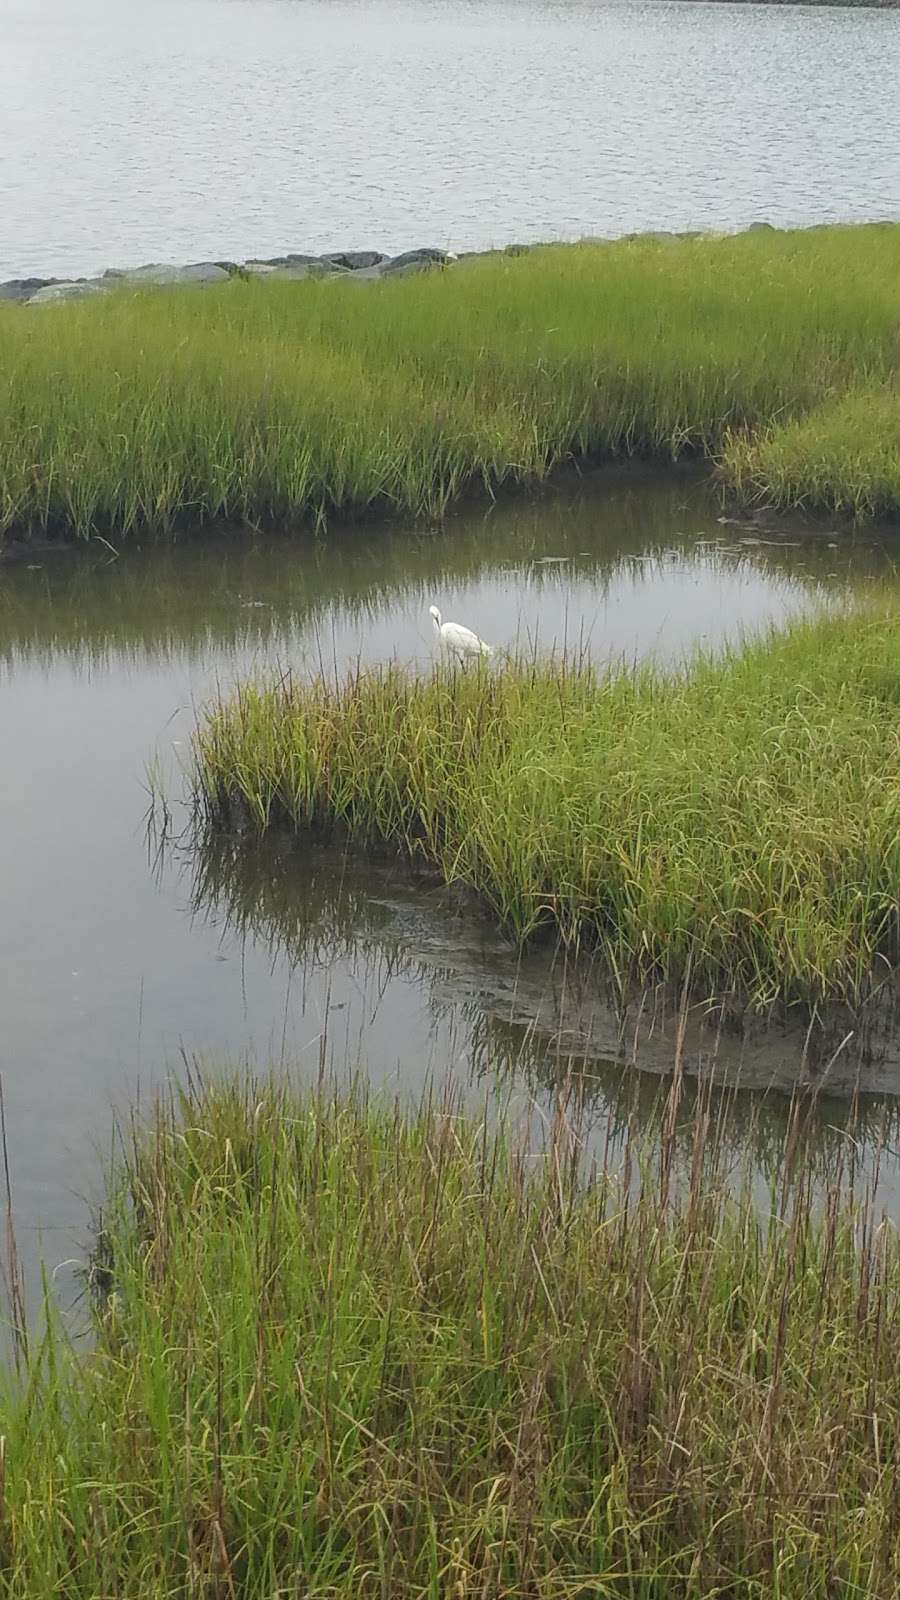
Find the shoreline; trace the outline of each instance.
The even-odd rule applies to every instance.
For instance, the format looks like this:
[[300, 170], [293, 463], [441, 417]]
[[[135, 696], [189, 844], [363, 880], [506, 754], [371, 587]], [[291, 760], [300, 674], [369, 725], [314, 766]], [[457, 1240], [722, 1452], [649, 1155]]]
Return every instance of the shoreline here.
[[[24, 274], [0, 280], [0, 304], [39, 304], [106, 294], [118, 288], [179, 287], [209, 287], [232, 279], [298, 281], [307, 279], [375, 282], [479, 260], [521, 256], [545, 249], [698, 240], [713, 242], [758, 233], [778, 235], [820, 233], [838, 228], [900, 226], [899, 218], [873, 219], [869, 222], [821, 222], [798, 227], [782, 227], [760, 218], [737, 230], [694, 229], [686, 230], [649, 229], [614, 235], [589, 235], [576, 239], [531, 240], [475, 250], [454, 251], [433, 246], [414, 246], [393, 255], [376, 248], [339, 249], [317, 253], [291, 249], [268, 256], [249, 256], [241, 260], [215, 255], [188, 262], [151, 262], [132, 267], [107, 267], [97, 272], [73, 274]], [[845, 0], [766, 0], [771, 4], [840, 4]], [[892, 8], [900, 8], [900, 0], [886, 0]], [[722, 0], [722, 3], [744, 3], [744, 0]], [[871, 0], [878, 8], [885, 0]]]
[[[570, 494], [573, 482], [590, 485], [593, 490], [614, 489], [624, 473], [637, 484], [663, 477], [667, 483], [701, 482], [718, 497], [722, 520], [747, 533], [788, 538], [799, 534], [820, 538], [837, 531], [851, 535], [858, 530], [852, 519], [798, 507], [744, 504], [711, 474], [709, 460], [682, 457], [670, 462], [632, 456], [612, 456], [595, 460], [563, 461], [536, 484], [503, 484], [487, 499], [476, 491], [461, 495], [448, 510], [448, 517], [482, 514], [487, 518], [494, 509], [526, 501], [535, 506]], [[33, 540], [20, 536], [4, 540], [0, 532], [0, 570], [86, 551], [95, 541], [73, 538], [64, 526], [57, 531]], [[317, 534], [302, 518], [293, 526], [261, 528], [237, 519], [194, 526], [188, 520], [171, 530], [167, 540], [177, 546], [186, 540], [227, 538], [244, 533], [313, 540]], [[364, 532], [375, 537], [390, 535], [404, 519], [390, 508], [334, 522], [333, 532], [341, 538]], [[898, 516], [888, 516], [864, 525], [866, 535], [894, 536], [898, 528]]]
[[27, 295], [25, 306], [75, 301], [55, 316], [34, 317], [0, 306], [7, 383], [0, 401], [0, 540], [99, 537], [111, 542], [216, 524], [314, 529], [402, 516], [434, 525], [463, 500], [536, 489], [567, 463], [590, 467], [613, 460], [700, 461], [742, 507], [822, 512], [848, 523], [888, 521], [900, 512], [900, 398], [894, 378], [900, 226], [882, 224], [781, 231], [759, 223], [744, 233], [719, 236], [654, 234], [568, 245], [520, 247], [457, 258], [428, 247], [381, 260], [372, 250], [311, 258], [297, 252], [228, 268], [215, 263], [117, 270], [99, 283], [52, 284]]
[[107, 294], [118, 289], [205, 287], [226, 283], [231, 279], [271, 279], [291, 281], [337, 279], [365, 282], [404, 276], [448, 265], [460, 258], [450, 252], [425, 245], [390, 256], [378, 250], [348, 250], [317, 255], [301, 251], [288, 251], [279, 255], [235, 261], [223, 258], [181, 263], [148, 263], [132, 268], [107, 268], [98, 274], [65, 278], [34, 275], [0, 280], [0, 302], [34, 305]]

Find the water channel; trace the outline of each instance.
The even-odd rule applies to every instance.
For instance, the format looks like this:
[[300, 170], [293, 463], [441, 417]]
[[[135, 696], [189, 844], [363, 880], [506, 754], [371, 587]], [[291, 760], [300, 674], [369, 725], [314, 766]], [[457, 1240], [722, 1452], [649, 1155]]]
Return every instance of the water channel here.
[[[198, 708], [240, 677], [279, 669], [339, 671], [355, 660], [426, 662], [434, 649], [427, 609], [431, 602], [500, 646], [578, 643], [599, 662], [648, 656], [675, 664], [700, 642], [710, 649], [878, 580], [895, 582], [896, 535], [730, 522], [702, 479], [625, 470], [572, 478], [541, 497], [459, 512], [441, 531], [394, 527], [336, 530], [323, 539], [229, 531], [141, 549], [38, 552], [0, 567], [0, 886], [0, 1061], [20, 1245], [33, 1273], [40, 1254], [52, 1265], [75, 1254], [109, 1143], [112, 1106], [124, 1108], [182, 1069], [182, 1053], [202, 1055], [213, 1072], [226, 1062], [284, 1063], [300, 1075], [363, 1066], [374, 1082], [412, 1093], [451, 1074], [482, 1089], [502, 1077], [541, 1100], [566, 1064], [582, 1076], [600, 1121], [619, 1117], [623, 1096], [647, 1096], [672, 1063], [672, 1033], [652, 1008], [622, 1031], [594, 974], [576, 984], [550, 951], [520, 959], [485, 917], [397, 867], [273, 839], [258, 847], [200, 849], [186, 832], [185, 771]], [[742, 1087], [730, 1114], [732, 1136], [777, 1143], [804, 1036], [789, 1024], [734, 1043], [693, 1029], [686, 1054]], [[863, 1068], [850, 1050], [833, 1066], [819, 1108], [823, 1149], [839, 1136], [856, 1088], [870, 1104], [900, 1094], [900, 1031], [889, 1030]], [[164, 784], [172, 820], [170, 846], [160, 851], [146, 827], [151, 772]]]

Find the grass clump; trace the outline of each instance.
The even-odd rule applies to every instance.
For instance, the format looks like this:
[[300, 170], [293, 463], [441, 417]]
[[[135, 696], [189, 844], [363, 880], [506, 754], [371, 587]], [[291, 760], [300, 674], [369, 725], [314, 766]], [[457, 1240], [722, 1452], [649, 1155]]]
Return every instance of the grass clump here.
[[509, 1124], [462, 1116], [452, 1098], [405, 1113], [354, 1095], [301, 1094], [270, 1083], [237, 1082], [196, 1091], [136, 1135], [105, 1221], [102, 1283], [92, 1352], [76, 1357], [52, 1324], [26, 1363], [26, 1386], [0, 1400], [4, 1441], [0, 1555], [5, 1593], [58, 1599], [225, 1600], [423, 1600], [758, 1600], [893, 1594], [897, 1569], [900, 1253], [896, 1234], [836, 1180], [816, 1212], [801, 1181], [760, 1212], [739, 1182], [730, 1199], [709, 1149], [710, 1112], [700, 1105], [686, 1183], [667, 1181], [678, 1100], [664, 1109], [659, 1160], [636, 1181], [637, 1148], [628, 1147], [624, 1172], [585, 1169], [562, 1107], [540, 1155]]
[[500, 672], [437, 670], [419, 677], [395, 667], [352, 674], [346, 681], [250, 686], [208, 711], [195, 747], [197, 791], [214, 823], [242, 818], [258, 830], [284, 823], [303, 830], [337, 826], [353, 838], [423, 855], [451, 882], [471, 886], [520, 941], [548, 929], [568, 942], [599, 945], [621, 983], [652, 974], [680, 981], [687, 973], [709, 993], [737, 992], [761, 1007], [779, 999], [861, 998], [897, 958], [900, 867], [900, 681], [897, 608], [888, 606], [857, 614], [821, 616], [718, 659], [698, 658], [688, 673], [667, 675], [650, 666], [598, 675], [572, 663], [512, 664]]
[[900, 506], [900, 390], [894, 388], [874, 389], [842, 395], [805, 416], [758, 436], [733, 436], [727, 443], [721, 463], [722, 475], [744, 502], [755, 501], [786, 507], [804, 506], [850, 515], [857, 521], [893, 515]]
[[549, 247], [461, 263], [448, 272], [380, 284], [234, 281], [205, 291], [126, 291], [41, 310], [0, 306], [0, 534], [55, 532], [122, 537], [222, 519], [264, 523], [391, 510], [434, 518], [465, 489], [538, 482], [565, 459], [719, 453], [728, 437], [806, 416], [852, 388], [884, 384], [896, 362], [900, 229], [877, 225], [799, 233]]

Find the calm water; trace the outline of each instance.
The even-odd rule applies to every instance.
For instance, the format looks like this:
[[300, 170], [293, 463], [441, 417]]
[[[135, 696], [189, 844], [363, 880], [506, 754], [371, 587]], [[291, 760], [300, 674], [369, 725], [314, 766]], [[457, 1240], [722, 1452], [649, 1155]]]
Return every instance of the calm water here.
[[900, 216], [900, 96], [889, 91], [888, 62], [900, 60], [900, 13], [856, 8], [586, 0], [128, 0], [0, 0], [0, 277], [31, 272], [75, 273], [144, 261], [271, 253], [281, 248], [380, 247], [389, 251], [423, 243], [460, 247], [645, 229], [736, 228], [763, 217], [780, 225]]
[[[440, 887], [322, 852], [309, 857], [277, 839], [247, 853], [196, 850], [186, 841], [157, 857], [145, 834], [148, 765], [155, 761], [167, 784], [177, 833], [185, 823], [182, 773], [197, 705], [247, 671], [386, 659], [426, 660], [432, 651], [429, 602], [496, 643], [582, 641], [598, 660], [647, 655], [673, 661], [701, 638], [711, 646], [879, 576], [892, 578], [896, 546], [848, 535], [755, 533], [718, 521], [718, 507], [697, 484], [609, 475], [572, 484], [549, 499], [456, 518], [442, 534], [371, 530], [324, 543], [243, 535], [123, 554], [117, 561], [103, 548], [0, 568], [0, 885], [0, 1056], [19, 1228], [33, 1263], [40, 1239], [51, 1262], [72, 1253], [71, 1228], [84, 1225], [83, 1195], [97, 1190], [97, 1153], [110, 1133], [110, 1104], [125, 1106], [178, 1067], [181, 1050], [262, 1063], [290, 1059], [312, 1074], [323, 1055], [338, 1064], [364, 1062], [374, 1079], [413, 1089], [452, 1070], [477, 1079], [511, 1066], [524, 1086], [551, 1082], [561, 1054], [574, 1053], [591, 1080], [600, 1117], [615, 1115], [622, 1084], [671, 1067], [671, 1034], [642, 1022], [623, 1039], [595, 984], [565, 986], [549, 955], [520, 962], [481, 917], [452, 908]], [[784, 1085], [796, 1074], [801, 1039], [783, 1033], [721, 1048], [724, 1066], [745, 1083]], [[865, 1075], [868, 1088], [900, 1094], [900, 1058], [893, 1042]], [[829, 1139], [844, 1113], [839, 1105], [822, 1120]], [[833, 1081], [845, 1094], [852, 1084], [840, 1063]], [[713, 1048], [695, 1029], [689, 1052]]]

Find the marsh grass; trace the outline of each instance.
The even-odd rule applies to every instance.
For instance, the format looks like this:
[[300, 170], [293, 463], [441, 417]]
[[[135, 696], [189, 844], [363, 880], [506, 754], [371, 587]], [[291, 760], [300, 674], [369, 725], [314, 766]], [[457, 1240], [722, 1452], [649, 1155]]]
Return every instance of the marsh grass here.
[[40, 310], [0, 306], [0, 532], [99, 534], [116, 538], [223, 519], [260, 525], [302, 520], [320, 526], [331, 516], [398, 511], [435, 519], [464, 491], [540, 482], [560, 462], [618, 455], [717, 455], [730, 438], [806, 416], [850, 389], [884, 384], [896, 362], [900, 231], [887, 225], [729, 238], [559, 246], [461, 263], [450, 272], [382, 284], [233, 282], [208, 291], [124, 292]]
[[759, 437], [740, 435], [728, 439], [720, 465], [723, 475], [742, 501], [795, 508], [808, 506], [850, 516], [857, 521], [895, 515], [900, 507], [900, 388], [873, 388], [848, 393], [781, 427], [763, 431]]
[[643, 975], [699, 986], [706, 995], [736, 993], [760, 1008], [779, 1000], [863, 999], [886, 978], [898, 954], [898, 883], [900, 879], [900, 680], [897, 607], [875, 605], [858, 613], [821, 616], [717, 658], [699, 656], [685, 673], [666, 674], [651, 666], [597, 672], [571, 659], [508, 663], [500, 671], [435, 669], [418, 676], [396, 666], [354, 671], [346, 679], [250, 684], [208, 711], [196, 736], [197, 797], [215, 826], [332, 831], [428, 860], [448, 882], [468, 885], [520, 942], [545, 933], [600, 950], [622, 993]]
[[682, 1114], [677, 1084], [661, 1106], [648, 1144], [627, 1139], [622, 1163], [587, 1156], [564, 1093], [540, 1142], [510, 1115], [463, 1114], [453, 1092], [405, 1110], [355, 1090], [299, 1092], [279, 1083], [238, 1080], [195, 1086], [132, 1132], [104, 1214], [93, 1270], [96, 1305], [93, 1350], [75, 1354], [53, 1316], [31, 1347], [23, 1385], [3, 1392], [0, 1569], [6, 1594], [58, 1600], [200, 1600], [523, 1600], [822, 1600], [835, 1596], [887, 1600], [897, 1591], [900, 1426], [900, 1247], [872, 1201], [879, 1160], [854, 1194], [842, 1159], [816, 1205], [801, 1174], [803, 1111], [798, 1104], [783, 1167], [761, 1205], [739, 1173], [724, 1173], [709, 1101], [694, 1101], [688, 1168], [676, 1178], [671, 1157]]

